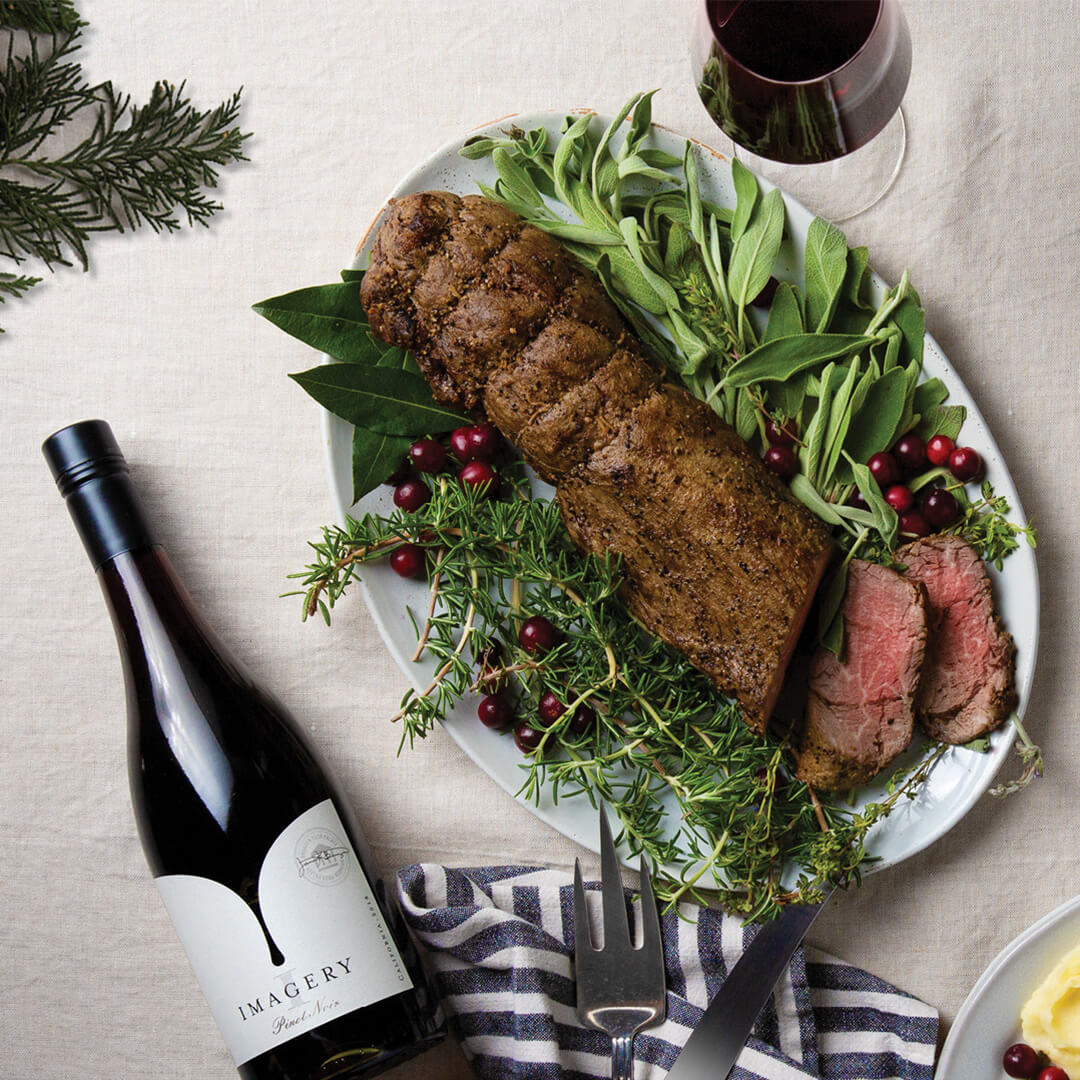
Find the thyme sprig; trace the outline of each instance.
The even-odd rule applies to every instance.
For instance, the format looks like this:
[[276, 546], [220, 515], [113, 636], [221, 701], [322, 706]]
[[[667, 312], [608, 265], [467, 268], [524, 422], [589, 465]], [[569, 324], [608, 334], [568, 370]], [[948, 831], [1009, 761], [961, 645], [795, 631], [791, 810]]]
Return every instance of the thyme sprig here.
[[[438, 593], [413, 624], [437, 672], [427, 688], [407, 691], [400, 706], [401, 747], [425, 736], [456, 705], [501, 684], [517, 698], [520, 717], [536, 717], [540, 695], [552, 690], [568, 710], [543, 731], [540, 748], [523, 759], [522, 798], [604, 800], [616, 815], [629, 848], [645, 854], [658, 868], [658, 894], [670, 905], [714, 891], [725, 906], [753, 918], [773, 917], [784, 903], [818, 899], [829, 885], [856, 881], [865, 866], [867, 835], [905, 796], [912, 795], [945, 751], [942, 747], [895, 774], [883, 799], [856, 812], [846, 805], [819, 801], [793, 774], [793, 756], [783, 731], [761, 739], [741, 722], [737, 705], [724, 697], [676, 650], [644, 631], [618, 598], [622, 574], [618, 560], [583, 555], [570, 541], [554, 501], [528, 497], [527, 481], [510, 466], [503, 498], [492, 500], [444, 479], [427, 505], [415, 513], [371, 514], [325, 530], [299, 580], [303, 616], [319, 613], [327, 620], [366, 562], [383, 558], [399, 543], [422, 543], [429, 552], [429, 579]], [[521, 621], [542, 614], [560, 630], [557, 646], [540, 658], [516, 644]], [[597, 713], [595, 726], [575, 733], [573, 718], [585, 706]]]

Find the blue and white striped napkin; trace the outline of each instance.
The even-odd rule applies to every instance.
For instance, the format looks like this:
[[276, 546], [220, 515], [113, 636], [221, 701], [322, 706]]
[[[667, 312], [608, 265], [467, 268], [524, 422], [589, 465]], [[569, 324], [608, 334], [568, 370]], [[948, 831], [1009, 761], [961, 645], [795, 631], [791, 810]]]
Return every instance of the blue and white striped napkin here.
[[[577, 1080], [610, 1076], [610, 1042], [604, 1034], [584, 1027], [577, 1021], [571, 960], [574, 944], [572, 881], [564, 872], [526, 867], [449, 868], [423, 863], [399, 871], [399, 893], [407, 922], [426, 949], [455, 1032], [480, 1079], [492, 1080]], [[732, 1074], [733, 1080], [891, 1080], [932, 1080], [938, 1022], [936, 1010], [869, 974], [808, 947], [798, 951], [758, 1022]], [[641, 1032], [635, 1042], [636, 1080], [662, 1080], [712, 997], [757, 930], [718, 910], [687, 904], [662, 918], [667, 976], [667, 1018], [663, 1025]], [[598, 884], [592, 882], [588, 899], [594, 928], [600, 921]]]

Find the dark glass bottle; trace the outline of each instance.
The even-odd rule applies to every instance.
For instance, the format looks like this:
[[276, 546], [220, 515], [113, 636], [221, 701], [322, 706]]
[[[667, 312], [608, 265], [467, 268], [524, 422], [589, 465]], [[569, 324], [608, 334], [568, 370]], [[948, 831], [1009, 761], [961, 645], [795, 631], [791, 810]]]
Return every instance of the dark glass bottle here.
[[442, 1016], [395, 906], [372, 869], [362, 836], [345, 796], [288, 712], [252, 680], [195, 611], [140, 506], [114, 435], [103, 421], [88, 421], [57, 431], [42, 448], [99, 577], [116, 631], [127, 689], [129, 779], [139, 832], [148, 862], [223, 1034], [245, 1080], [318, 1080], [372, 1076], [442, 1040]]

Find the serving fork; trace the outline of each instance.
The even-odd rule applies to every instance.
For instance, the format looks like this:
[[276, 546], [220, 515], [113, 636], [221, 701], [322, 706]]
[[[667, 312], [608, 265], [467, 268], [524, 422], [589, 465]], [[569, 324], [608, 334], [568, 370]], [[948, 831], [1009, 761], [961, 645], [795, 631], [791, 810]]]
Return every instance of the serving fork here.
[[586, 1025], [606, 1032], [612, 1040], [612, 1080], [633, 1080], [633, 1039], [639, 1030], [661, 1023], [666, 1015], [666, 987], [660, 923], [644, 856], [640, 862], [642, 945], [635, 948], [631, 939], [626, 906], [616, 853], [606, 814], [600, 809], [602, 921], [603, 947], [598, 949], [593, 945], [579, 859], [575, 861], [574, 894], [575, 963], [578, 1017]]

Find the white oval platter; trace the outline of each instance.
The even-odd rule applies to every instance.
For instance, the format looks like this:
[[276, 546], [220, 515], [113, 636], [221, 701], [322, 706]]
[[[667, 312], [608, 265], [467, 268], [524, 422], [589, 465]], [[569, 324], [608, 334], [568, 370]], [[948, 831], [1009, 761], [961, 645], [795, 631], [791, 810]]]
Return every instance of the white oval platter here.
[[[948, 751], [914, 800], [905, 800], [871, 834], [867, 852], [876, 859], [869, 868], [876, 870], [895, 865], [928, 846], [955, 825], [987, 790], [1011, 749], [1015, 736], [1011, 723], [993, 734], [989, 753], [954, 748]], [[402, 581], [385, 563], [366, 566], [361, 585], [370, 612], [389, 650], [411, 683], [420, 691], [429, 684], [435, 665], [427, 660], [411, 663], [416, 640], [406, 607], [421, 616], [427, 605], [426, 584]], [[498, 133], [511, 124], [525, 130], [544, 125], [556, 139], [566, 115], [589, 110], [513, 115], [481, 127], [441, 147], [402, 179], [390, 196], [440, 188], [461, 194], [478, 194], [477, 181], [493, 186], [497, 176], [490, 160], [470, 161], [457, 153], [468, 136]], [[1039, 623], [1039, 597], [1036, 564], [1032, 550], [1023, 544], [1005, 563], [1001, 574], [991, 570], [999, 610], [1017, 645], [1018, 714], [1022, 716], [1030, 694], [1035, 665]], [[968, 407], [962, 440], [983, 455], [987, 477], [1012, 506], [1014, 520], [1025, 520], [1021, 503], [1001, 453], [975, 403], [935, 340], [926, 334], [923, 377], [940, 377], [950, 389], [949, 401]], [[491, 778], [513, 796], [522, 784], [521, 756], [510, 738], [500, 737], [478, 723], [472, 703], [463, 703], [445, 718], [445, 730]], [[339, 518], [364, 512], [390, 513], [393, 508], [388, 487], [369, 493], [354, 508], [351, 496], [351, 426], [326, 412], [323, 429], [331, 489]], [[597, 815], [585, 798], [562, 799], [556, 804], [544, 797], [539, 803], [524, 802], [537, 816], [568, 837], [595, 851], [599, 849]], [[778, 276], [801, 282], [803, 246], [813, 214], [785, 193], [788, 232], [777, 267]], [[703, 196], [722, 205], [735, 205], [728, 158], [699, 143]], [[681, 157], [686, 139], [655, 124], [652, 137], [656, 146]], [[352, 267], [365, 267], [382, 214], [381, 210], [357, 250]], [[884, 793], [883, 782], [860, 789], [857, 805], [880, 800]], [[875, 274], [874, 287], [881, 297], [886, 284]], [[596, 123], [605, 127], [610, 119], [597, 116]], [[540, 483], [536, 493], [551, 493]], [[773, 186], [760, 178], [763, 191]]]

